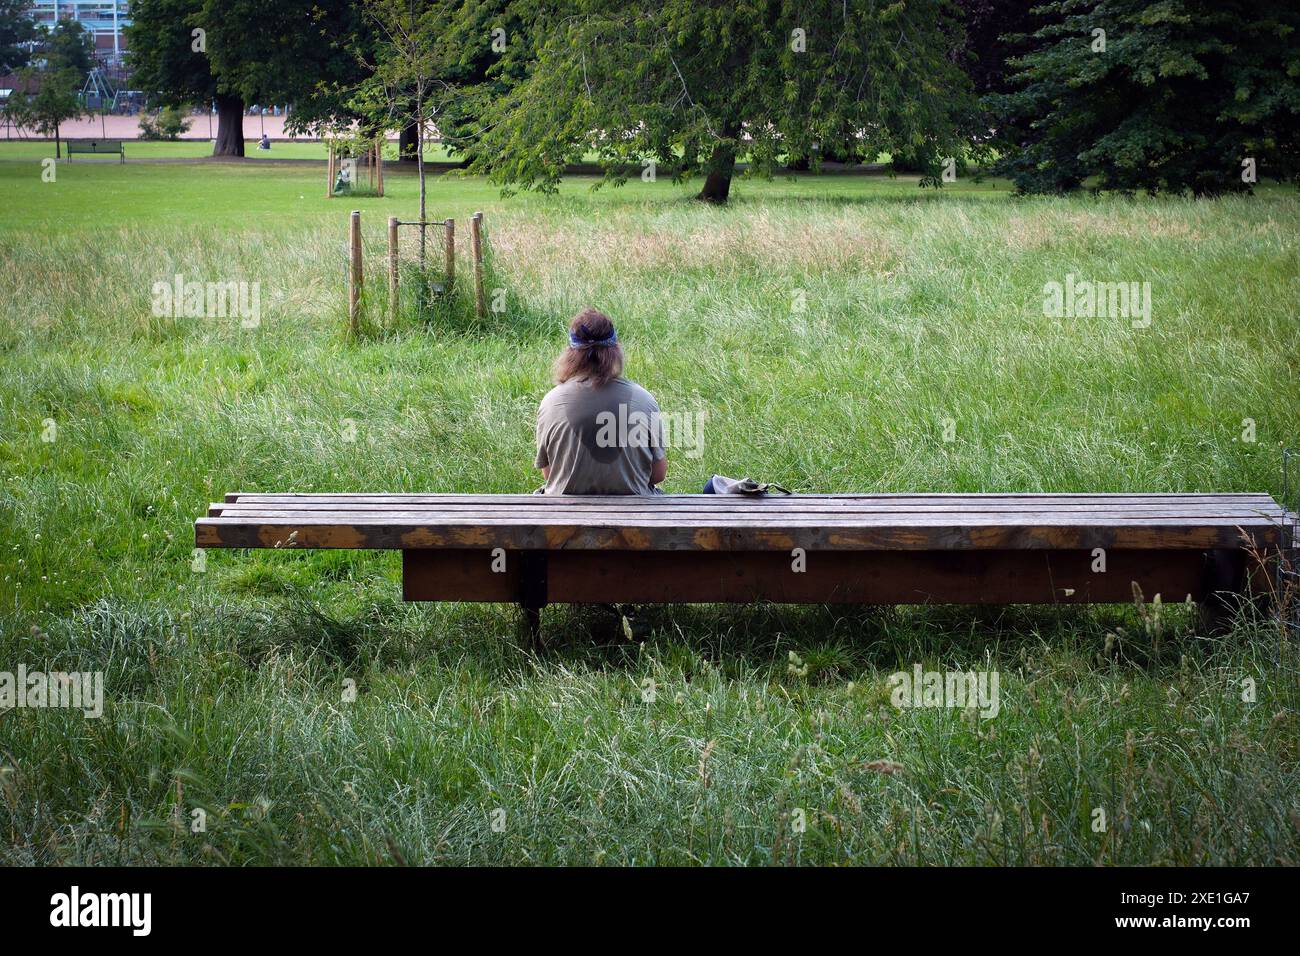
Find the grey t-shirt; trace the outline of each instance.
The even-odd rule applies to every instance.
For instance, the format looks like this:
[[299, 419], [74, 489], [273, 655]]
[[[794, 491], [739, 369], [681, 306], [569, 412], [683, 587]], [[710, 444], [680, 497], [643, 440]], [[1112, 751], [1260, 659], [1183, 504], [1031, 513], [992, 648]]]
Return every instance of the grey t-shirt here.
[[581, 380], [571, 380], [553, 388], [543, 399], [539, 407], [536, 432], [537, 453], [535, 463], [537, 467], [551, 466], [544, 493], [550, 495], [651, 495], [660, 493], [650, 483], [652, 463], [665, 457], [663, 426], [659, 406], [647, 390], [621, 377], [599, 388]]

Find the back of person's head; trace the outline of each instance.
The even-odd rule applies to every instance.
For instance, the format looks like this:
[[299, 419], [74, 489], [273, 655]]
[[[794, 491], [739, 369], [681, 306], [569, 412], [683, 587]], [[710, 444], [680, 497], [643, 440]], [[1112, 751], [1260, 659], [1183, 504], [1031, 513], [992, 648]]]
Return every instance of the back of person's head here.
[[569, 345], [554, 362], [553, 376], [556, 383], [561, 384], [572, 379], [584, 380], [595, 386], [602, 386], [618, 378], [623, 370], [624, 358], [612, 321], [602, 313], [589, 307], [577, 313], [571, 320], [569, 334]]

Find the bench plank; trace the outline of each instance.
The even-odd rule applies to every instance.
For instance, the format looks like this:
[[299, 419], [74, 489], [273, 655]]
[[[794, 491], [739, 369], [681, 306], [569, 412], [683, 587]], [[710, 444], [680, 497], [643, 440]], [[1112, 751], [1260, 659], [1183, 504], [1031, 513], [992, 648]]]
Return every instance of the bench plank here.
[[979, 521], [937, 518], [903, 524], [881, 520], [830, 527], [815, 521], [754, 524], [720, 520], [685, 526], [678, 521], [571, 523], [559, 517], [548, 522], [501, 518], [456, 519], [433, 522], [422, 519], [378, 521], [370, 518], [333, 519], [325, 517], [278, 519], [203, 518], [196, 523], [197, 547], [278, 547], [380, 549], [499, 547], [509, 550], [609, 549], [624, 550], [790, 550], [796, 547], [812, 550], [1088, 549], [1095, 548], [1233, 549], [1243, 547], [1243, 533], [1259, 547], [1278, 545], [1284, 529], [1271, 524], [1249, 526], [1237, 521], [1162, 519], [1128, 521], [1055, 519], [1019, 524], [987, 519]]
[[[560, 551], [547, 554], [546, 600], [555, 603], [830, 603], [899, 604], [945, 603], [968, 604], [1131, 602], [1133, 581], [1148, 599], [1160, 593], [1166, 601], [1201, 600], [1206, 596], [1205, 556], [1198, 551], [1115, 551], [1104, 573], [1093, 573], [1090, 552], [991, 551], [987, 552], [828, 552], [810, 556], [805, 573], [792, 574], [789, 556], [779, 552], [739, 553], [711, 552], [624, 552]], [[480, 550], [410, 550], [403, 552], [403, 598], [410, 601], [512, 602], [519, 599], [522, 561], [507, 561], [504, 572], [493, 571], [490, 553]]]
[[[656, 502], [670, 502], [676, 505], [700, 504], [707, 505], [728, 501], [760, 505], [817, 503], [849, 506], [861, 502], [896, 502], [915, 501], [956, 504], [1014, 503], [1020, 501], [1034, 501], [1042, 503], [1141, 502], [1177, 501], [1191, 503], [1247, 502], [1268, 505], [1276, 504], [1270, 495], [1262, 493], [1016, 493], [877, 493], [873, 494], [806, 494], [753, 497], [736, 495], [668, 494], [653, 497]], [[526, 502], [543, 496], [521, 493], [467, 495], [452, 493], [228, 493], [225, 502], [325, 502], [420, 503], [488, 505]], [[638, 500], [636, 496], [551, 496], [544, 499], [557, 505], [601, 503], [622, 504]]]

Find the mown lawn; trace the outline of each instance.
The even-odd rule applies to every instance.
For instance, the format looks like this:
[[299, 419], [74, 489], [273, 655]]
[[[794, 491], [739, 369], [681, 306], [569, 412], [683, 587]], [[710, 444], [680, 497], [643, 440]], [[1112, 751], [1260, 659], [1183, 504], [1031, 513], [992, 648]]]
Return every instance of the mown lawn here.
[[[642, 610], [636, 642], [600, 611], [552, 607], [543, 614], [548, 653], [532, 655], [509, 606], [403, 606], [394, 553], [193, 552], [192, 521], [229, 490], [529, 491], [534, 411], [569, 314], [592, 303], [616, 318], [634, 376], [670, 411], [706, 414], [702, 457], [673, 456], [667, 490], [694, 491], [710, 473], [752, 474], [805, 491], [1264, 491], [1281, 494], [1281, 446], [1300, 435], [1299, 200], [1292, 189], [1217, 201], [1092, 198], [1013, 200], [1002, 181], [961, 182], [936, 194], [905, 178], [822, 177], [739, 183], [726, 210], [690, 203], [693, 184], [641, 183], [595, 192], [576, 179], [556, 197], [502, 197], [483, 181], [448, 175], [430, 182], [432, 217], [485, 215], [492, 253], [489, 289], [505, 310], [475, 322], [462, 296], [430, 315], [387, 320], [375, 289], [360, 340], [344, 335], [345, 215], [361, 208], [372, 286], [381, 286], [384, 219], [415, 214], [415, 179], [393, 172], [387, 199], [324, 199], [322, 169], [266, 165], [59, 165], [56, 183], [42, 183], [36, 155], [0, 163], [0, 669], [104, 671], [107, 708], [101, 720], [52, 709], [0, 713], [0, 862], [407, 863], [1300, 863], [1300, 688], [1296, 649], [1269, 620], [1244, 620], [1231, 635], [1211, 639], [1171, 594], [1157, 636], [1141, 626], [1133, 609], [672, 607]], [[887, 676], [918, 663], [935, 670], [998, 670], [999, 716], [890, 706]], [[1042, 286], [1069, 276], [1152, 284], [1152, 321], [1045, 318]], [[191, 280], [260, 282], [261, 319], [154, 317], [150, 290], [178, 273]], [[204, 809], [206, 833], [173, 824], [178, 800], [185, 820]]]

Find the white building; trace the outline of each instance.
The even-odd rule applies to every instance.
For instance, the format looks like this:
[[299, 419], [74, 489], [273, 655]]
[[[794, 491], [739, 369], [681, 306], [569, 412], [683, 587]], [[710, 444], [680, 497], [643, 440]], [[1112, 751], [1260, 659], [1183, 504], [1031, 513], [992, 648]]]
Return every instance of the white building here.
[[96, 56], [108, 67], [119, 67], [126, 48], [124, 29], [130, 22], [127, 0], [32, 0], [31, 7], [33, 17], [42, 28], [51, 29], [58, 20], [69, 19], [77, 21], [93, 37]]

